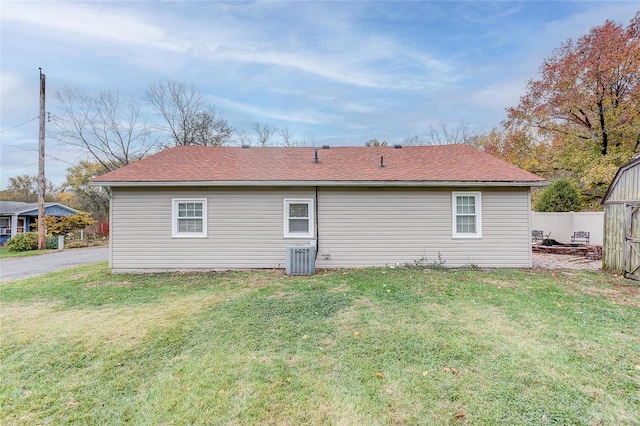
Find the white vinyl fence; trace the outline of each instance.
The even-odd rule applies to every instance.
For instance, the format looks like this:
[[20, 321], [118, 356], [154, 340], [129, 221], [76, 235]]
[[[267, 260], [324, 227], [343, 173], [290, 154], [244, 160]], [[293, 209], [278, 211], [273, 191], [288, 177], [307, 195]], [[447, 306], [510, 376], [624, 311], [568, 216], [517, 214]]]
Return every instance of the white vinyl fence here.
[[557, 212], [552, 213], [532, 212], [532, 230], [542, 230], [544, 235], [561, 243], [570, 243], [574, 231], [586, 231], [590, 232], [590, 245], [602, 245], [603, 240], [604, 216], [603, 212]]

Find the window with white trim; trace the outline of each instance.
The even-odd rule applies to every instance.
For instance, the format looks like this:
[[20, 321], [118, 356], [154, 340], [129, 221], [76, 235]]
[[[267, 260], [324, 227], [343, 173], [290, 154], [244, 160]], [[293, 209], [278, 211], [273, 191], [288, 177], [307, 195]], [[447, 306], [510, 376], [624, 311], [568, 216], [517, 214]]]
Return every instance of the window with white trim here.
[[313, 201], [312, 199], [284, 199], [284, 238], [313, 238], [313, 228], [314, 224], [313, 220], [314, 216]]
[[173, 199], [172, 228], [172, 236], [175, 238], [202, 238], [207, 236], [207, 199], [181, 199]]
[[11, 235], [11, 230], [10, 217], [0, 217], [0, 235]]
[[482, 238], [481, 192], [452, 192], [452, 199], [453, 225], [452, 234], [454, 238]]

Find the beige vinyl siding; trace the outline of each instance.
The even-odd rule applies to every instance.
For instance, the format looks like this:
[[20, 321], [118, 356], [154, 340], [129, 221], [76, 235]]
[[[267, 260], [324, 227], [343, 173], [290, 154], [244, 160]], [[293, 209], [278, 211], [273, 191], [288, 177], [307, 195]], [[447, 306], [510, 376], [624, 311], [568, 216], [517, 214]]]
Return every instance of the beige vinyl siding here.
[[319, 220], [319, 251], [316, 263], [318, 267], [350, 267], [374, 265], [380, 266], [409, 263], [423, 259], [428, 263], [444, 261], [445, 266], [479, 265], [484, 266], [531, 267], [529, 219], [529, 194], [527, 189], [506, 191], [502, 190], [482, 190], [482, 217], [483, 238], [452, 238], [452, 190], [403, 189], [399, 190], [326, 190], [320, 189], [318, 202]]
[[[429, 262], [445, 261], [445, 266], [460, 266], [464, 265], [522, 267], [531, 266], [528, 189], [482, 190], [482, 239], [452, 239], [452, 191], [465, 191], [469, 188], [441, 189], [358, 189], [318, 188], [318, 214], [319, 250], [316, 267], [360, 267], [412, 262], [424, 258]], [[284, 268], [286, 264], [286, 245], [308, 243], [311, 239], [285, 239], [283, 235], [283, 202], [285, 198], [315, 199], [315, 188], [268, 188], [138, 189], [112, 188], [111, 260], [113, 272], [212, 269]], [[207, 238], [171, 238], [172, 198], [206, 198], [208, 213]]]
[[[151, 270], [241, 269], [252, 268], [284, 268], [286, 260], [286, 244], [308, 243], [309, 239], [283, 239], [283, 198], [313, 198], [315, 190], [227, 189], [181, 190], [175, 189], [146, 190], [114, 188], [112, 198], [112, 269], [116, 272]], [[206, 238], [171, 238], [172, 198], [201, 198], [207, 197], [208, 222]]]

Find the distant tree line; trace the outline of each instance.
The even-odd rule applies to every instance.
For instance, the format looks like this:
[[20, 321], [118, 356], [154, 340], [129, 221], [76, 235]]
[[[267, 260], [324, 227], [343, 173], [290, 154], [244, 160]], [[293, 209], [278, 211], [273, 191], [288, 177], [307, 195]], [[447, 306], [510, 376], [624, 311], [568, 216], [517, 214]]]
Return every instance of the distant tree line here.
[[[431, 125], [401, 141], [401, 145], [440, 145], [458, 143], [468, 144], [552, 181], [566, 179], [553, 191], [565, 193], [568, 185], [580, 192], [575, 205], [595, 209], [618, 168], [640, 151], [640, 11], [626, 27], [608, 20], [574, 42], [571, 38], [542, 63], [539, 79], [531, 79], [518, 105], [507, 109], [507, 119], [489, 132], [474, 132], [467, 123]], [[90, 158], [68, 169], [67, 179], [60, 189], [63, 193], [70, 194], [82, 209], [105, 215], [108, 208], [108, 195], [103, 189], [88, 186], [92, 178], [140, 159], [149, 154], [170, 146], [221, 146], [226, 145], [299, 146], [310, 145], [306, 141], [294, 138], [286, 128], [282, 129], [267, 123], [254, 122], [249, 130], [233, 128], [192, 84], [170, 81], [150, 84], [141, 100], [126, 98], [116, 91], [104, 91], [94, 95], [67, 88], [56, 94], [60, 111], [55, 116], [50, 136], [65, 143], [80, 147]], [[10, 189], [0, 196], [30, 201], [34, 196], [31, 177], [23, 176], [10, 181]], [[141, 113], [144, 104], [150, 106], [160, 118], [158, 125]], [[392, 144], [384, 140], [372, 139], [362, 143], [368, 146], [382, 146]], [[55, 189], [48, 185], [49, 199]]]

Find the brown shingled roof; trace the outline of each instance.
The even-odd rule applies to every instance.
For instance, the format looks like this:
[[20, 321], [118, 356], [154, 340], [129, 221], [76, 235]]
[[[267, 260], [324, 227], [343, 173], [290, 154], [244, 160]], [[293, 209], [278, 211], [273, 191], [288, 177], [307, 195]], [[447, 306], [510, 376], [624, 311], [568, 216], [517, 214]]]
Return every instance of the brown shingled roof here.
[[[205, 184], [247, 182], [262, 183], [321, 182], [326, 184], [351, 182], [355, 183], [374, 182], [485, 182], [541, 185], [545, 183], [544, 179], [467, 145], [447, 145], [441, 146], [389, 147], [332, 147], [328, 149], [318, 149], [318, 163], [314, 163], [314, 148], [308, 147], [287, 148], [283, 147], [257, 148], [185, 146], [170, 148], [94, 179], [94, 183], [115, 186], [138, 183], [143, 184]], [[379, 166], [383, 156], [384, 167]]]

